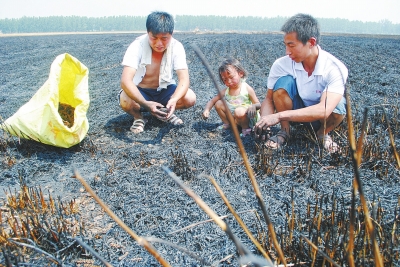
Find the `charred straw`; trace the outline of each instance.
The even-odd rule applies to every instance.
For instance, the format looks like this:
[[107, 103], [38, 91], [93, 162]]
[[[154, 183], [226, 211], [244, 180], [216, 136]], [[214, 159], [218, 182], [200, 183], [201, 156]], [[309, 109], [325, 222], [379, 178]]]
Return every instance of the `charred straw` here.
[[[237, 251], [240, 256], [246, 256], [255, 257], [248, 248], [243, 245], [243, 244], [236, 236], [231, 230], [228, 224], [227, 224], [222, 220], [219, 217], [203, 200], [188, 187], [167, 167], [163, 167], [164, 171], [188, 194], [209, 217], [213, 219], [213, 220], [226, 234], [233, 242], [235, 244]], [[260, 264], [253, 262], [256, 266], [272, 266], [270, 262], [264, 261]]]

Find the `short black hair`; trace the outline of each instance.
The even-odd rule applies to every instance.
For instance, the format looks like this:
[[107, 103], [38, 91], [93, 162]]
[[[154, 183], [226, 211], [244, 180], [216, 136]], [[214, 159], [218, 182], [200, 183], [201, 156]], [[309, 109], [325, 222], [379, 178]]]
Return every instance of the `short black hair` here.
[[162, 12], [156, 11], [148, 15], [146, 22], [146, 26], [148, 34], [150, 32], [156, 35], [156, 34], [163, 33], [167, 33], [172, 34], [174, 29], [174, 21], [173, 16], [166, 12]]
[[297, 33], [297, 39], [305, 45], [309, 39], [313, 37], [316, 39], [317, 45], [320, 40], [320, 27], [318, 21], [310, 15], [306, 14], [299, 13], [289, 18], [281, 28], [281, 32], [282, 31], [286, 33], [295, 32]]

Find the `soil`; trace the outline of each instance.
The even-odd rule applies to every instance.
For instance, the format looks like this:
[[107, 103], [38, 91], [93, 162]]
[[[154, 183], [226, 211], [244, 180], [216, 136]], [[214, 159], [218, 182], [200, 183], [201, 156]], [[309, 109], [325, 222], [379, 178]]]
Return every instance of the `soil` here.
[[[104, 202], [132, 229], [140, 236], [158, 238], [184, 247], [211, 263], [222, 260], [220, 266], [238, 266], [235, 246], [217, 225], [210, 222], [172, 233], [192, 224], [210, 219], [207, 215], [169, 176], [161, 167], [166, 166], [173, 171], [220, 216], [230, 214], [214, 187], [203, 174], [214, 177], [235, 209], [253, 232], [257, 232], [257, 220], [252, 210], [262, 214], [232, 131], [219, 132], [216, 128], [222, 124], [214, 109], [206, 122], [201, 116], [204, 106], [217, 92], [212, 80], [191, 45], [196, 44], [204, 54], [215, 74], [219, 64], [225, 57], [232, 56], [240, 60], [249, 73], [248, 82], [255, 90], [261, 102], [265, 96], [268, 72], [274, 60], [286, 54], [281, 34], [196, 34], [178, 33], [174, 35], [186, 48], [191, 87], [198, 97], [194, 108], [175, 112], [184, 122], [184, 126], [174, 126], [160, 121], [145, 113], [148, 122], [143, 133], [136, 135], [129, 131], [133, 119], [119, 108], [117, 95], [120, 88], [121, 62], [127, 47], [139, 33], [2, 37], [0, 49], [1, 74], [0, 79], [0, 115], [4, 120], [12, 115], [31, 98], [47, 79], [51, 63], [59, 54], [69, 53], [89, 68], [90, 107], [87, 113], [90, 126], [87, 136], [80, 144], [68, 149], [57, 148], [32, 141], [10, 138], [5, 132], [0, 139], [0, 191], [19, 189], [21, 181], [32, 187], [37, 187], [64, 201], [77, 199], [81, 216], [86, 225], [85, 237], [96, 251], [115, 266], [158, 266], [157, 261], [114, 222], [88, 194], [78, 180], [73, 178], [75, 169], [86, 180]], [[385, 211], [384, 222], [393, 222], [400, 192], [399, 182], [400, 174], [389, 137], [392, 132], [398, 151], [400, 146], [399, 112], [400, 73], [399, 69], [400, 41], [398, 37], [323, 35], [321, 44], [323, 48], [343, 61], [349, 70], [348, 86], [356, 135], [359, 136], [364, 109], [368, 108], [368, 124], [363, 160], [360, 166], [360, 176], [367, 201], [379, 200]], [[293, 127], [293, 134], [286, 149], [269, 155], [262, 148], [262, 144], [250, 136], [241, 139], [275, 229], [282, 229], [287, 223], [285, 204], [290, 203], [292, 193], [296, 210], [303, 214], [308, 201], [312, 203], [318, 196], [335, 194], [344, 200], [346, 206], [350, 205], [354, 170], [349, 149], [347, 120], [331, 135], [343, 149], [340, 153], [330, 155], [320, 150], [310, 134], [301, 126]], [[153, 243], [162, 256], [174, 266], [199, 266], [199, 262], [169, 245], [157, 242]], [[257, 251], [231, 216], [225, 219], [233, 231], [253, 253]], [[5, 194], [0, 193], [1, 198], [5, 201]]]

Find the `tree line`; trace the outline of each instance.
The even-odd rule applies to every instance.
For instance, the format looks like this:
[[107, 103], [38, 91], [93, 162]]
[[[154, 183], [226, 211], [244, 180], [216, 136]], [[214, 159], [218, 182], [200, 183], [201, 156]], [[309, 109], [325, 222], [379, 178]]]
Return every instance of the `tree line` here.
[[[101, 17], [63, 16], [51, 16], [49, 17], [27, 17], [7, 19], [0, 19], [0, 33], [23, 33], [68, 32], [90, 32], [113, 31], [146, 31], [145, 24], [146, 16], [117, 16]], [[211, 31], [215, 32], [232, 31], [244, 32], [245, 31], [266, 32], [279, 31], [287, 17], [279, 17], [270, 18], [247, 16], [232, 17], [222, 16], [200, 16], [178, 15], [175, 18], [175, 30], [191, 32], [196, 31]], [[400, 35], [400, 24], [395, 24], [387, 20], [376, 22], [351, 21], [346, 19], [332, 18], [317, 18], [320, 24], [322, 31], [328, 33], [371, 34]]]

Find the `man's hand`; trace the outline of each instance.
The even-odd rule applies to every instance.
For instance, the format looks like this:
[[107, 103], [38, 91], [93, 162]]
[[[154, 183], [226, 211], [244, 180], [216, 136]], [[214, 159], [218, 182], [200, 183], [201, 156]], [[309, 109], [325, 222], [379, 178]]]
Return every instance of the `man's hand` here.
[[270, 126], [276, 125], [280, 122], [279, 115], [276, 113], [270, 115], [262, 116], [258, 122], [256, 124], [254, 128], [255, 136], [255, 137], [260, 139], [263, 141], [269, 138], [270, 136]]
[[169, 111], [167, 115], [167, 118], [169, 118], [174, 112], [175, 111], [177, 102], [179, 99], [170, 98], [170, 99], [167, 104], [166, 107]]
[[146, 105], [145, 106], [146, 110], [147, 110], [155, 117], [161, 120], [165, 120], [167, 117], [168, 113], [165, 112], [159, 109], [164, 108], [164, 106], [163, 105], [157, 102], [151, 101], [146, 101]]

